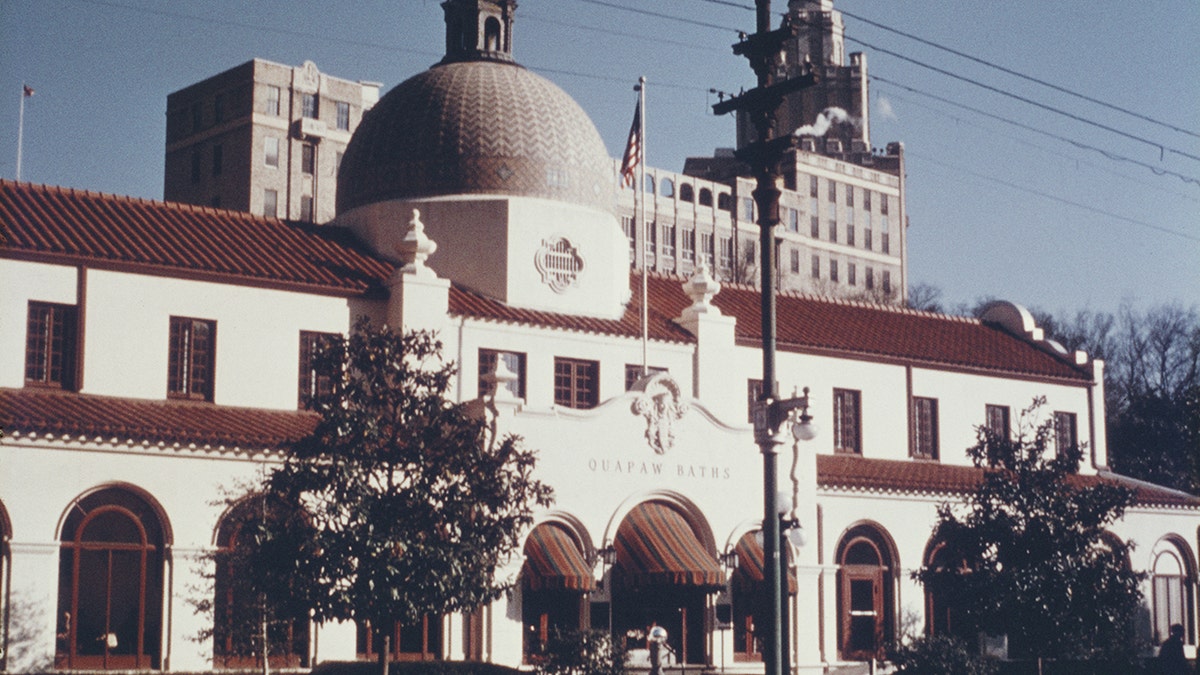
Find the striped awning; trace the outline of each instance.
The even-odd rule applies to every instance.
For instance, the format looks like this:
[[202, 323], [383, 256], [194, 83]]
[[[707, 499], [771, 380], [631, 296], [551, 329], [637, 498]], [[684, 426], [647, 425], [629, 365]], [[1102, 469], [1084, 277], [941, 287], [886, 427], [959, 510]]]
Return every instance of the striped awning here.
[[542, 523], [533, 529], [527, 539], [524, 547], [525, 561], [522, 574], [531, 590], [565, 590], [587, 592], [596, 589], [591, 567], [587, 564], [577, 542], [567, 528], [554, 523]]
[[706, 551], [681, 513], [666, 504], [655, 502], [645, 502], [637, 506], [628, 514], [619, 527], [614, 542], [617, 560], [615, 573], [619, 582], [629, 587], [682, 586], [717, 589], [724, 586], [724, 576], [715, 558]]
[[[746, 590], [764, 583], [764, 550], [756, 538], [757, 530], [745, 534], [740, 538], [735, 547], [738, 560], [738, 566], [733, 576], [734, 585]], [[794, 571], [790, 571], [787, 576], [788, 594], [796, 594], [798, 590], [798, 584]], [[789, 563], [792, 559], [792, 553], [789, 546], [784, 548]]]

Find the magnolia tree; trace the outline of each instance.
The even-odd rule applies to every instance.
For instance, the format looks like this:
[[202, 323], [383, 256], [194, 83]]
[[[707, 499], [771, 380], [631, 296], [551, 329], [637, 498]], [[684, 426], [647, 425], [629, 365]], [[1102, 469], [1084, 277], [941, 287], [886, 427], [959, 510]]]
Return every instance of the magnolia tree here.
[[513, 437], [496, 438], [486, 432], [483, 419], [445, 397], [455, 369], [440, 359], [441, 344], [427, 331], [401, 334], [360, 321], [348, 339], [333, 338], [318, 347], [313, 371], [329, 377], [328, 393], [313, 401], [321, 418], [312, 434], [296, 443], [261, 488], [273, 500], [294, 506], [288, 516], [258, 520], [244, 541], [248, 572], [261, 592], [307, 608], [316, 622], [341, 621], [369, 622], [376, 636], [381, 672], [386, 673], [393, 624], [419, 625], [423, 617], [471, 610], [497, 598], [506, 588], [496, 577], [497, 567], [518, 547], [520, 533], [531, 524], [533, 508], [550, 504], [552, 490], [533, 478], [535, 455]]
[[1128, 558], [1132, 545], [1105, 534], [1108, 527], [1121, 518], [1133, 499], [1132, 491], [1112, 483], [1085, 479], [1076, 473], [1082, 457], [1082, 448], [1055, 443], [1052, 422], [1034, 426], [1032, 422], [1044, 401], [1039, 400], [1022, 414], [1015, 439], [981, 428], [978, 443], [967, 451], [976, 466], [984, 469], [980, 484], [962, 503], [940, 506], [934, 537], [944, 547], [935, 557], [936, 562], [914, 574], [937, 597], [952, 601], [954, 622], [962, 633], [977, 631], [1008, 636], [1010, 649], [1018, 656], [1032, 658], [1119, 659], [1132, 656], [1134, 619], [1141, 600], [1139, 585], [1145, 575], [1131, 571]]

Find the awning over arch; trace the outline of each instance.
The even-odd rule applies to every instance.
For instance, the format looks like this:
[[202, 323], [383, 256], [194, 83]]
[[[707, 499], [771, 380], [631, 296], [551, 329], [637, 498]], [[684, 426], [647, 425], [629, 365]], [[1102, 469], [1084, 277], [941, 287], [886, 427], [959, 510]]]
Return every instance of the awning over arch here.
[[526, 541], [524, 551], [526, 558], [522, 574], [531, 590], [565, 590], [587, 592], [596, 589], [591, 567], [587, 563], [575, 539], [565, 527], [552, 523], [542, 523], [533, 529]]
[[617, 580], [630, 587], [681, 586], [715, 589], [724, 586], [724, 576], [716, 560], [702, 545], [682, 514], [664, 503], [646, 502], [637, 506], [628, 514], [619, 527], [614, 542], [617, 559]]
[[[758, 532], [752, 531], [745, 534], [741, 537], [735, 546], [735, 550], [738, 560], [738, 565], [733, 577], [734, 586], [744, 590], [748, 590], [764, 582], [764, 551], [757, 539]], [[798, 590], [798, 584], [794, 570], [789, 570], [787, 581], [788, 593], [794, 595]], [[792, 558], [790, 547], [785, 547], [786, 559], [790, 564]]]

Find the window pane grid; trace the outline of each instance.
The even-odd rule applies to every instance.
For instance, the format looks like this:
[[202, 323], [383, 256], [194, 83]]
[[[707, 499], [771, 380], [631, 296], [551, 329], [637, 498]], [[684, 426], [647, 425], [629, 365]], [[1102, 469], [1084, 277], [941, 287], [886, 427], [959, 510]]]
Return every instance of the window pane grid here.
[[590, 408], [595, 406], [598, 400], [598, 362], [559, 358], [555, 359], [555, 403], [564, 407], [577, 408]]

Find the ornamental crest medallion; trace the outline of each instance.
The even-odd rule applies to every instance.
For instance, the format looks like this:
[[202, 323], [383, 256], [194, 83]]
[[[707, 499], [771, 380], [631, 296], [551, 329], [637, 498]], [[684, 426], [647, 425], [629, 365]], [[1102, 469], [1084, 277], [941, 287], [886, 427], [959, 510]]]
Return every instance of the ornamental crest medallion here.
[[649, 446], [658, 454], [664, 454], [674, 446], [674, 427], [688, 411], [689, 406], [684, 402], [677, 382], [666, 373], [662, 372], [642, 379], [634, 385], [633, 390], [639, 392], [632, 405], [632, 413], [645, 418], [647, 426], [645, 436]]
[[541, 275], [542, 281], [557, 293], [563, 293], [576, 284], [584, 268], [584, 262], [576, 247], [566, 237], [552, 237], [543, 241], [535, 256], [535, 267]]

